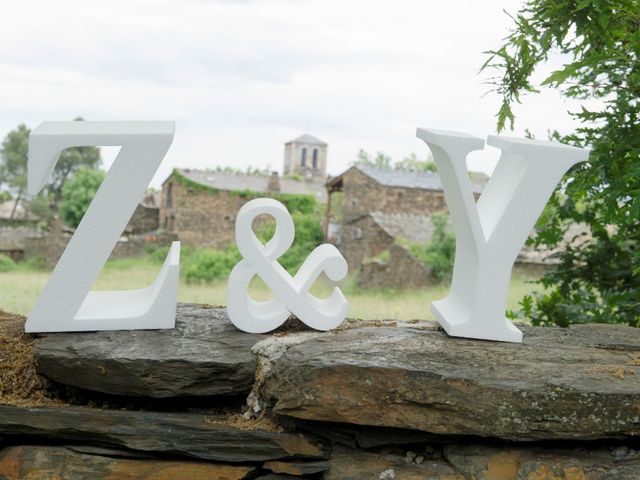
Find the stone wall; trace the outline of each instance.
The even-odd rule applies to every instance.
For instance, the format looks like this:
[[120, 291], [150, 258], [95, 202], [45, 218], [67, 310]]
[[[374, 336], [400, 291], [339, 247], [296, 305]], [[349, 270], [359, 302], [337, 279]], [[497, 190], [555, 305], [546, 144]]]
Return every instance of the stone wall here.
[[159, 220], [159, 207], [152, 207], [139, 204], [136, 208], [125, 230], [125, 233], [137, 235], [158, 230], [160, 225]]
[[54, 268], [71, 238], [72, 234], [66, 230], [60, 220], [55, 219], [36, 236], [32, 236], [26, 239], [25, 246], [25, 259], [41, 259], [43, 263], [43, 267], [49, 269]]
[[394, 239], [390, 236], [378, 225], [374, 221], [368, 214], [354, 221], [343, 225], [341, 230], [340, 241], [338, 248], [345, 258], [350, 268], [354, 270], [359, 268], [363, 263], [367, 259], [375, 257], [383, 251], [388, 249], [394, 242]]
[[14, 225], [8, 222], [5, 224], [0, 224], [0, 253], [8, 256], [15, 261], [21, 260], [24, 256], [24, 252], [27, 241], [27, 239], [38, 235], [38, 229], [35, 223], [28, 223], [16, 222]]
[[387, 251], [388, 253], [385, 259], [375, 258], [366, 260], [361, 266], [357, 282], [360, 288], [382, 289], [387, 288], [399, 289], [422, 288], [434, 284], [435, 280], [430, 270], [425, 264], [415, 257], [404, 247], [394, 243]]
[[343, 188], [342, 213], [343, 221], [346, 223], [360, 216], [368, 214], [374, 211], [379, 211], [385, 213], [400, 213], [424, 215], [438, 211], [446, 211], [446, 204], [443, 192], [409, 188], [387, 187], [379, 184], [357, 168], [352, 168], [343, 174]]
[[610, 325], [576, 325], [567, 329], [518, 326], [524, 333], [524, 344], [451, 338], [429, 321], [348, 321], [335, 332], [304, 331], [294, 320], [272, 336], [242, 333], [231, 324], [224, 309], [182, 304], [178, 306], [176, 329], [52, 334], [36, 338], [22, 335], [10, 340], [35, 358], [22, 357], [20, 363], [0, 364], [0, 374], [39, 389], [35, 395], [17, 400], [3, 392], [0, 414], [0, 478], [66, 478], [94, 480], [120, 478], [179, 479], [184, 478], [278, 480], [638, 480], [640, 474], [638, 405], [640, 400], [640, 329]]
[[[219, 249], [224, 248], [235, 243], [235, 222], [237, 214], [241, 207], [250, 200], [277, 194], [277, 192], [265, 193], [253, 193], [238, 191], [217, 190], [199, 185], [191, 185], [172, 175], [163, 185], [159, 220], [161, 229], [173, 235], [186, 245], [197, 246]], [[271, 216], [262, 216], [254, 221], [254, 228], [258, 227], [262, 221], [271, 221]]]
[[[59, 220], [53, 220], [44, 230], [25, 238], [23, 254], [24, 259], [38, 259], [42, 261], [42, 266], [47, 269], [53, 269], [57, 264], [73, 234], [73, 230], [64, 227]], [[163, 233], [159, 234], [155, 233], [144, 235], [130, 235], [120, 238], [110, 255], [110, 259], [141, 257], [145, 255], [149, 245], [159, 246], [169, 245], [175, 239], [174, 235]]]
[[186, 184], [172, 176], [164, 185], [162, 190], [160, 214], [160, 228], [176, 235], [179, 240], [189, 246], [203, 246], [213, 248], [223, 248], [235, 242], [235, 221], [237, 213], [242, 206], [252, 198], [236, 193], [224, 191], [217, 191], [203, 187], [193, 187]]

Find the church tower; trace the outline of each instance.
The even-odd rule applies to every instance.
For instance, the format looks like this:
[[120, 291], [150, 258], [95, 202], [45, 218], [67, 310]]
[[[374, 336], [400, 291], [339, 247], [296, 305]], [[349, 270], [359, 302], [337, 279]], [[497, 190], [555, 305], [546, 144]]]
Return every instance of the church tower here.
[[284, 175], [301, 175], [306, 179], [323, 181], [326, 179], [327, 143], [309, 134], [305, 134], [285, 144], [284, 169]]

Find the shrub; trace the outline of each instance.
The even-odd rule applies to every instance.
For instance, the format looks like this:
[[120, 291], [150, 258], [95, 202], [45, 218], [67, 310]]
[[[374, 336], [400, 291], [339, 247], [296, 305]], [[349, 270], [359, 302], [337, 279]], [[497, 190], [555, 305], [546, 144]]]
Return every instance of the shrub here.
[[[294, 274], [315, 247], [322, 243], [324, 236], [318, 216], [298, 213], [292, 213], [292, 217], [295, 225], [295, 238], [292, 246], [278, 261], [289, 273]], [[265, 243], [272, 237], [275, 231], [275, 222], [269, 222], [261, 225], [256, 233], [262, 242]]]
[[6, 272], [14, 270], [16, 266], [15, 262], [9, 257], [7, 255], [1, 254], [0, 255], [0, 272]]
[[432, 241], [427, 244], [411, 244], [407, 245], [413, 255], [420, 259], [423, 263], [431, 268], [432, 272], [436, 278], [441, 279], [447, 278], [452, 274], [455, 257], [455, 236], [447, 230], [447, 216], [439, 213], [435, 213], [430, 217], [434, 226]]
[[200, 281], [199, 282], [214, 280], [227, 277], [235, 265], [241, 260], [241, 256], [236, 246], [234, 245], [223, 250], [199, 249], [185, 259], [183, 270], [185, 278], [188, 282]]
[[316, 218], [315, 214], [318, 206], [318, 202], [314, 196], [305, 194], [277, 194], [273, 197], [284, 204], [292, 215], [299, 214], [303, 214], [312, 216]]
[[59, 207], [60, 216], [64, 222], [76, 229], [93, 199], [101, 184], [106, 174], [102, 171], [86, 168], [82, 168], [76, 172], [72, 178], [63, 185], [62, 190], [62, 200]]

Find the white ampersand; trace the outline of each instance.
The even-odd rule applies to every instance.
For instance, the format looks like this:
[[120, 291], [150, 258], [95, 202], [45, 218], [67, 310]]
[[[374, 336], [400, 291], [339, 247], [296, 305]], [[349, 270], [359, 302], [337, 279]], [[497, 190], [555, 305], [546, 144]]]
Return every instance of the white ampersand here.
[[[314, 249], [295, 275], [291, 276], [277, 261], [292, 245], [295, 234], [295, 227], [291, 216], [284, 205], [274, 199], [262, 198], [247, 202], [239, 211], [236, 220], [236, 242], [243, 259], [233, 268], [228, 281], [228, 315], [233, 324], [241, 330], [252, 333], [264, 333], [281, 326], [292, 312], [300, 320], [314, 329], [326, 331], [334, 328], [341, 324], [346, 316], [347, 302], [340, 289], [336, 287], [328, 298], [320, 299], [310, 294], [309, 290], [323, 271], [332, 281], [339, 281], [346, 277], [348, 269], [346, 261], [334, 245], [324, 244]], [[276, 223], [275, 234], [266, 244], [262, 244], [253, 231], [252, 225], [255, 218], [265, 214], [273, 217]], [[257, 274], [276, 295], [275, 299], [267, 301], [256, 301], [249, 297], [248, 288], [252, 278]]]

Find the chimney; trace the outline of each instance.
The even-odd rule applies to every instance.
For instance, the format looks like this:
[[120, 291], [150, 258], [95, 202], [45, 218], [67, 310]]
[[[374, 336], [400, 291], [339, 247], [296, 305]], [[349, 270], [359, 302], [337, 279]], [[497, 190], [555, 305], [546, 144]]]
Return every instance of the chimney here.
[[277, 171], [272, 171], [268, 181], [267, 190], [269, 192], [280, 192], [279, 176]]

